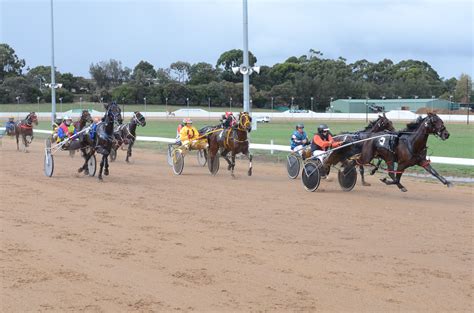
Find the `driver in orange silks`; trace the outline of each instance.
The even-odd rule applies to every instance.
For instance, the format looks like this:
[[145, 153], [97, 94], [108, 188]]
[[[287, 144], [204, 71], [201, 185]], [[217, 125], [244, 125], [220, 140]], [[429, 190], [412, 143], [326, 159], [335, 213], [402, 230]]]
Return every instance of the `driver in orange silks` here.
[[185, 125], [180, 131], [180, 139], [183, 147], [187, 150], [198, 150], [207, 148], [207, 139], [200, 137], [199, 132], [192, 124], [192, 120], [188, 118], [189, 119], [185, 119]]

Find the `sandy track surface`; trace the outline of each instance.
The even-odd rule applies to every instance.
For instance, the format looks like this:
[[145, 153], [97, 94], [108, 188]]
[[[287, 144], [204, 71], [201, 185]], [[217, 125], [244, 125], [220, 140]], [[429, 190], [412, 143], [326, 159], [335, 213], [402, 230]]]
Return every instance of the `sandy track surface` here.
[[357, 186], [353, 192], [341, 192], [335, 179], [323, 181], [320, 190], [314, 193], [304, 191], [300, 180], [290, 181], [282, 165], [254, 162], [254, 176], [246, 177], [247, 161], [237, 161], [237, 179], [233, 180], [222, 166], [217, 177], [211, 177], [206, 168], [198, 167], [195, 155], [188, 155], [183, 176], [174, 176], [163, 155], [147, 150], [135, 150], [130, 166], [124, 162], [124, 152], [119, 152], [118, 161], [110, 165], [111, 174], [102, 182], [75, 173], [81, 162], [78, 156], [71, 160], [65, 151], [56, 155], [54, 177], [44, 177], [42, 144], [38, 138], [28, 153], [16, 152], [14, 142], [5, 137], [0, 148], [1, 232], [1, 287], [0, 306], [2, 312], [54, 311], [107, 312], [200, 311], [324, 311], [328, 312], [357, 311], [467, 312], [473, 310], [473, 187], [463, 186], [448, 189], [440, 184], [404, 179], [408, 194], [378, 183], [376, 177], [369, 177], [372, 187]]

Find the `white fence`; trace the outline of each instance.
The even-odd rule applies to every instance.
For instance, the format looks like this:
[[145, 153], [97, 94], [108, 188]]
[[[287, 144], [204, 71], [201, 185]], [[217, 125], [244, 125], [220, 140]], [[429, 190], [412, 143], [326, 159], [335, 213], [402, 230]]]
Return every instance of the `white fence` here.
[[[444, 157], [440, 157], [432, 156], [428, 158], [434, 163], [445, 164], [457, 165], [474, 166], [474, 159], [460, 158]], [[274, 151], [291, 152], [290, 147], [285, 145], [261, 144], [251, 143], [249, 148], [256, 150], [262, 150], [271, 151], [272, 154]], [[136, 136], [138, 141], [153, 142], [173, 143], [177, 140], [173, 138], [156, 137], [142, 136]], [[38, 133], [51, 134], [52, 131], [35, 129], [34, 131]]]
[[[309, 119], [330, 120], [364, 120], [367, 118], [370, 120], [376, 119], [379, 114], [371, 113], [367, 114], [363, 113], [319, 113], [308, 110], [295, 113], [291, 111], [279, 112], [252, 112], [252, 117], [263, 117], [267, 116], [271, 118], [280, 119], [284, 119], [305, 120]], [[220, 118], [224, 112], [211, 112], [201, 109], [182, 109], [174, 111], [170, 116], [165, 112], [141, 112], [147, 118], [159, 118], [174, 117], [181, 118], [185, 117], [202, 118]], [[419, 115], [409, 111], [396, 110], [385, 113], [389, 119], [396, 121], [406, 121], [415, 120]], [[467, 122], [467, 115], [449, 115], [439, 114], [440, 118], [446, 122]], [[30, 112], [0, 112], [0, 119], [12, 116], [18, 119], [26, 116]], [[75, 118], [81, 116], [79, 112], [68, 111], [63, 113], [57, 113], [59, 117], [66, 115]], [[43, 119], [52, 117], [50, 112], [40, 112], [36, 114]], [[103, 116], [103, 112], [91, 111], [92, 116]], [[131, 118], [134, 112], [124, 112], [126, 118]]]

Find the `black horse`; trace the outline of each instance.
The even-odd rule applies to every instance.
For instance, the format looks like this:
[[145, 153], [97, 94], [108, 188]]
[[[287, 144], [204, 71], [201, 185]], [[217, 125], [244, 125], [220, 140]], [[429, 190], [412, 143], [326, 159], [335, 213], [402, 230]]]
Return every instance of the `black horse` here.
[[15, 123], [15, 132], [17, 146], [17, 150], [19, 150], [19, 137], [21, 136], [23, 144], [24, 144], [24, 152], [28, 152], [27, 149], [28, 146], [32, 141], [34, 137], [33, 134], [33, 125], [38, 125], [38, 120], [37, 116], [35, 112], [30, 112], [26, 117], [26, 118]]
[[124, 144], [128, 144], [126, 160], [127, 164], [129, 161], [129, 159], [132, 155], [132, 148], [136, 139], [136, 129], [138, 124], [143, 127], [146, 126], [146, 121], [144, 116], [139, 112], [135, 111], [129, 123], [120, 125], [115, 128], [114, 133], [115, 141], [112, 147], [114, 155], [116, 155], [118, 149]]
[[407, 125], [409, 130], [415, 130], [412, 132], [403, 131], [399, 133], [385, 134], [375, 133], [374, 136], [385, 135], [363, 143], [364, 144], [360, 158], [356, 162], [364, 164], [371, 161], [374, 157], [378, 157], [384, 160], [388, 167], [388, 172], [391, 180], [384, 178], [380, 180], [388, 185], [396, 184], [401, 191], [406, 192], [407, 190], [400, 182], [401, 177], [405, 169], [418, 164], [431, 174], [437, 178], [448, 187], [453, 185], [432, 168], [427, 156], [427, 141], [430, 134], [434, 134], [443, 140], [447, 140], [450, 135], [440, 117], [433, 113], [429, 113], [425, 118], [420, 118], [415, 122]]
[[[249, 160], [248, 176], [252, 176], [252, 156], [249, 151], [249, 147], [248, 134], [251, 130], [251, 125], [252, 119], [248, 112], [242, 112], [239, 114], [238, 123], [236, 126], [224, 129], [211, 133], [208, 137], [210, 161], [212, 165], [220, 149], [220, 153], [228, 163], [228, 170], [231, 170], [231, 175], [234, 176], [235, 160], [236, 154], [241, 153], [245, 155]], [[231, 151], [231, 159], [230, 161], [227, 154]]]
[[[345, 133], [335, 136], [335, 141], [344, 141], [344, 143], [348, 145], [339, 149], [332, 152], [325, 161], [324, 168], [327, 174], [331, 165], [335, 165], [340, 162], [346, 164], [348, 160], [353, 159], [358, 157], [362, 151], [363, 142], [353, 144], [349, 145], [350, 143], [371, 137], [373, 133], [384, 131], [395, 131], [393, 124], [385, 115], [385, 113], [375, 120], [370, 122], [363, 130], [353, 133]], [[370, 184], [365, 181], [364, 172], [364, 167], [362, 164], [358, 166], [363, 186], [370, 186]]]
[[108, 161], [108, 157], [112, 148], [114, 137], [114, 124], [116, 121], [120, 124], [122, 123], [122, 119], [120, 107], [114, 102], [110, 104], [105, 104], [104, 107], [106, 111], [102, 121], [95, 126], [95, 130], [89, 132], [82, 141], [81, 148], [85, 161], [83, 166], [78, 171], [80, 172], [85, 171], [87, 174], [87, 165], [89, 160], [95, 152], [102, 154], [102, 159], [100, 163], [100, 167], [98, 176], [99, 180], [103, 180], [102, 173], [109, 176]]

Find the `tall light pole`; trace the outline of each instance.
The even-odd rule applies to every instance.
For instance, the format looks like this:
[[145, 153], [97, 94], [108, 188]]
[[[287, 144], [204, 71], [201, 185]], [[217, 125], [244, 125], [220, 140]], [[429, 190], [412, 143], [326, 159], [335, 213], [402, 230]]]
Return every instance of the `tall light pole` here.
[[314, 101], [314, 97], [309, 98], [311, 99], [311, 111], [314, 111], [313, 107]]
[[[245, 68], [249, 68], [249, 62], [248, 41], [248, 11], [247, 0], [243, 0], [243, 65]], [[250, 113], [251, 107], [250, 109], [249, 97], [250, 99], [249, 90], [249, 79], [250, 71], [246, 71], [248, 72], [243, 74], [243, 91], [244, 95], [243, 100], [243, 111]]]
[[368, 122], [368, 97], [366, 97], [366, 103], [365, 101], [366, 107], [366, 122]]
[[37, 97], [38, 111], [37, 110], [38, 114], [40, 110], [40, 98], [38, 95]]
[[59, 98], [60, 102], [60, 110], [63, 115], [63, 105], [62, 107], [63, 101], [63, 97], [61, 97]]
[[146, 97], [142, 98], [144, 99], [145, 115], [146, 117], [147, 115], [147, 101]]
[[274, 97], [271, 97], [271, 109], [273, 112], [274, 104]]
[[188, 118], [190, 116], [189, 105], [189, 98], [186, 98], [186, 102], [187, 108]]
[[[232, 97], [230, 97], [229, 106], [229, 110], [231, 113], [232, 109]], [[245, 109], [244, 110], [245, 112]]]
[[81, 97], [79, 98], [80, 102], [80, 109], [82, 112], [82, 102], [83, 98]]
[[435, 97], [436, 96], [432, 95], [431, 109], [433, 109], [430, 111], [434, 112], [434, 103]]
[[54, 125], [56, 118], [56, 93], [55, 88], [56, 84], [55, 79], [55, 72], [54, 51], [54, 25], [53, 4], [53, 0], [50, 1], [51, 7], [51, 100], [52, 106], [51, 119], [52, 125]]
[[166, 115], [168, 118], [168, 97], [166, 97], [165, 100], [165, 105]]
[[294, 97], [291, 97], [291, 109], [294, 110], [294, 106], [293, 108], [294, 102]]
[[17, 116], [18, 114], [17, 118], [19, 121], [19, 104], [20, 96], [16, 96], [15, 98], [17, 101]]
[[211, 99], [212, 98], [208, 97], [208, 105], [209, 119], [210, 121], [211, 115]]

